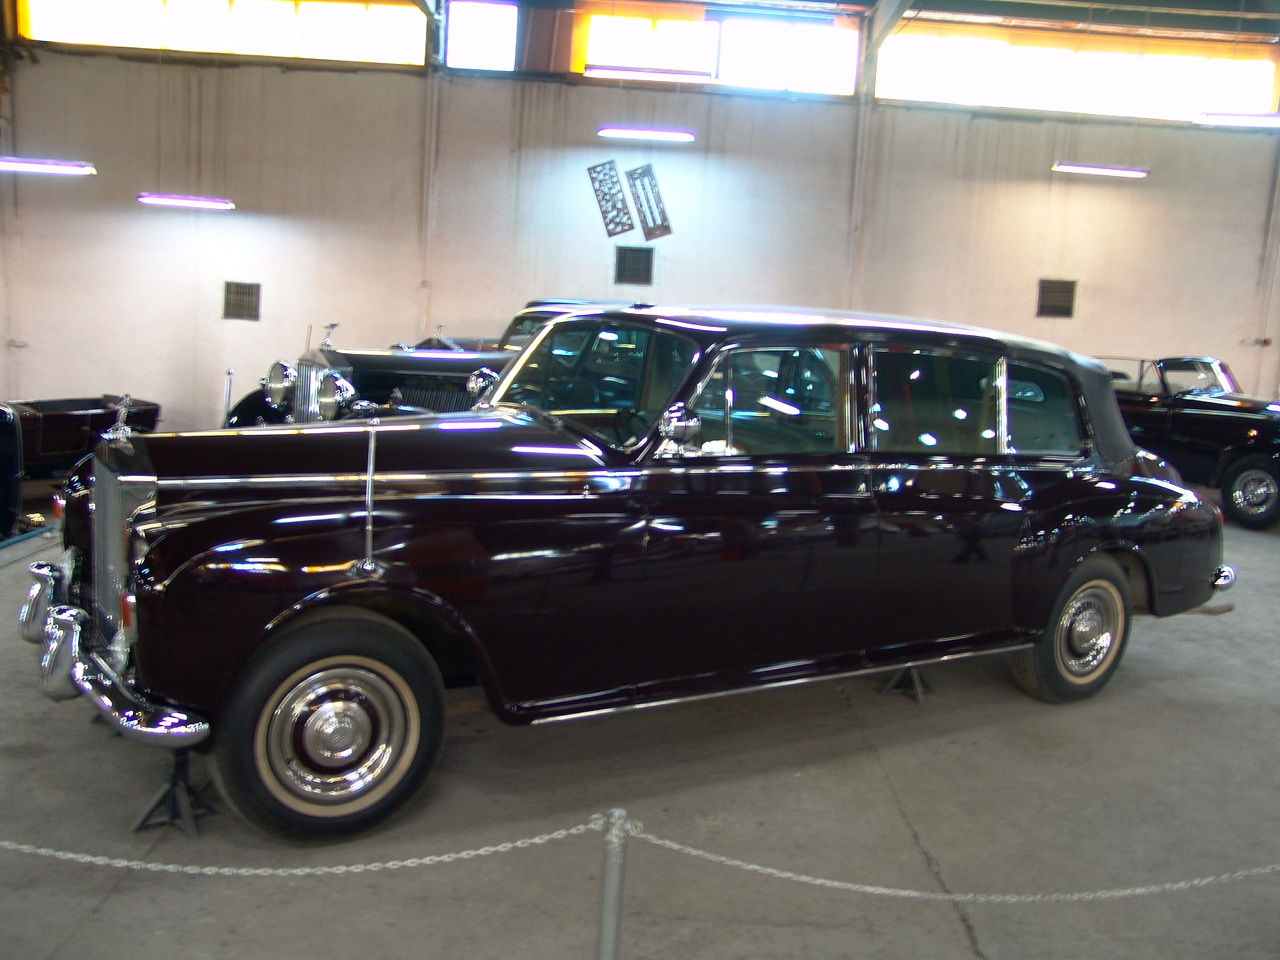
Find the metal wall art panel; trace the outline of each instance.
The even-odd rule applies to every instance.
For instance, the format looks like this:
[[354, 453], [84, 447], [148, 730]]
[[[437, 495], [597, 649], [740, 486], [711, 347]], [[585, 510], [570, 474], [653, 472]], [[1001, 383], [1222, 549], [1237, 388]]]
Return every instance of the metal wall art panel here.
[[587, 168], [608, 236], [612, 237], [632, 230], [634, 225], [615, 162], [610, 161]]
[[632, 196], [641, 224], [645, 239], [650, 240], [671, 234], [672, 229], [664, 207], [652, 165], [648, 164], [626, 172]]

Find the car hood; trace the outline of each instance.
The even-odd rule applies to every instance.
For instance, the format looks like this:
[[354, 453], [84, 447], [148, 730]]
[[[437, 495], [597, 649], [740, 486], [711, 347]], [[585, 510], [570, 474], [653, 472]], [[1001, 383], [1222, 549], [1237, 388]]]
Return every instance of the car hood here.
[[296, 487], [342, 489], [365, 483], [371, 450], [379, 479], [396, 475], [419, 478], [429, 474], [536, 473], [589, 471], [605, 466], [609, 453], [553, 418], [516, 407], [478, 412], [389, 418], [381, 421], [148, 435], [99, 444], [97, 458], [117, 474], [158, 481], [163, 499], [203, 499], [214, 491], [240, 490], [250, 500], [270, 490], [279, 496], [291, 495]]
[[481, 350], [414, 349], [398, 350], [344, 350], [327, 349], [314, 352], [308, 359], [317, 366], [331, 368], [350, 376], [358, 377], [365, 374], [391, 373], [400, 375], [431, 374], [464, 377], [485, 365], [499, 371], [518, 355], [518, 351], [503, 349]]
[[1221, 412], [1261, 414], [1280, 418], [1280, 404], [1260, 397], [1231, 393], [1211, 396], [1192, 394], [1183, 394], [1178, 399], [1181, 408], [1189, 410], [1199, 410]]

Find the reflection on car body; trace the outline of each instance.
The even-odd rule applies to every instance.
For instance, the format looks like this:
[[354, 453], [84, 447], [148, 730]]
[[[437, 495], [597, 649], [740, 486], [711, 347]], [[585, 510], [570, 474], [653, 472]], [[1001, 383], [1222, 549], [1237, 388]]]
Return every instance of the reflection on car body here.
[[403, 803], [427, 774], [441, 743], [443, 685], [478, 681], [503, 721], [523, 724], [989, 653], [1009, 653], [1018, 684], [1048, 702], [1094, 695], [1118, 667], [1134, 612], [1171, 615], [1201, 604], [1234, 576], [1221, 562], [1221, 515], [1130, 442], [1103, 366], [1047, 344], [944, 323], [841, 313], [649, 308], [595, 311], [548, 321], [474, 410], [363, 423], [157, 436], [99, 447], [95, 461], [67, 478], [63, 561], [37, 567], [22, 634], [45, 643], [43, 686], [55, 698], [88, 691], [111, 724], [136, 740], [208, 749], [225, 798], [251, 821], [287, 836], [335, 836], [371, 826]]
[[1224, 510], [1229, 518], [1247, 527], [1262, 528], [1280, 522], [1280, 403], [1242, 393], [1226, 363], [1212, 357], [1181, 357], [1152, 360], [1117, 357], [1102, 357], [1110, 368], [1122, 415], [1135, 442], [1170, 462], [1187, 482], [1221, 489]]

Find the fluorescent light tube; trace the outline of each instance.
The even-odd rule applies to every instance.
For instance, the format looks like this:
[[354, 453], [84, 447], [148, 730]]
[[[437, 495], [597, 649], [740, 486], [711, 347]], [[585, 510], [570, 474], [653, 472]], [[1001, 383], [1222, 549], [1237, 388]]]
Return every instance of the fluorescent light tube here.
[[1144, 169], [1115, 167], [1065, 162], [1055, 162], [1051, 168], [1052, 172], [1135, 179], [1146, 178], [1150, 172]]
[[147, 193], [142, 193], [137, 196], [137, 202], [148, 205], [209, 210], [228, 210], [235, 209], [235, 204], [230, 200], [221, 198]]
[[84, 176], [96, 174], [96, 169], [93, 164], [87, 162], [46, 159], [33, 159], [0, 156], [0, 172], [33, 173], [70, 176]]
[[602, 138], [665, 142], [679, 142], [683, 143], [694, 142], [696, 136], [692, 131], [680, 129], [667, 129], [615, 126], [607, 126], [597, 129], [597, 135]]

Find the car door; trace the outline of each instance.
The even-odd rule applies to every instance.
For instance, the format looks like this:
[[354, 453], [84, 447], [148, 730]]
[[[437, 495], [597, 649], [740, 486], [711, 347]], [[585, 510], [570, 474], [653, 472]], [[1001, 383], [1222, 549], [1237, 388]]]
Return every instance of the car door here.
[[845, 343], [733, 348], [721, 355], [689, 408], [701, 421], [699, 435], [676, 456], [655, 462], [646, 482], [649, 522], [646, 570], [663, 584], [662, 614], [641, 669], [641, 697], [779, 680], [861, 665], [875, 581], [874, 511], [864, 454], [852, 450], [849, 438], [849, 349]]
[[1162, 457], [1172, 457], [1175, 452], [1170, 443], [1171, 418], [1175, 403], [1166, 389], [1157, 364], [1152, 361], [1141, 361], [1137, 381], [1127, 380], [1116, 385], [1116, 395], [1126, 427], [1134, 443]]
[[883, 607], [881, 629], [882, 659], [896, 660], [915, 655], [928, 656], [939, 640], [962, 646], [974, 638], [1013, 629], [1012, 560], [1022, 522], [1021, 502], [1027, 495], [1024, 482], [1002, 462], [1001, 387], [1004, 360], [998, 355], [971, 348], [895, 342], [869, 348], [869, 425], [871, 483], [878, 514], [879, 547], [878, 596]]
[[1167, 439], [1160, 450], [1154, 451], [1170, 460], [1178, 469], [1187, 483], [1212, 484], [1223, 450], [1248, 447], [1270, 430], [1270, 415], [1239, 395], [1221, 395], [1219, 382], [1206, 361], [1193, 358], [1173, 358], [1158, 362], [1169, 400], [1170, 414]]

